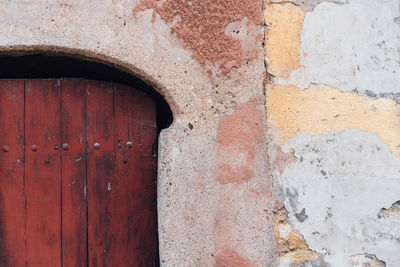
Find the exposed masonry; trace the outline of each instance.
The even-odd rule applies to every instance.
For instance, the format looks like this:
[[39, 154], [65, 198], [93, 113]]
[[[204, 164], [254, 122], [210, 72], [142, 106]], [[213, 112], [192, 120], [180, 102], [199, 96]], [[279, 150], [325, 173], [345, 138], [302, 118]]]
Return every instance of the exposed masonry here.
[[315, 260], [317, 256], [315, 252], [311, 251], [308, 246], [305, 242], [303, 237], [295, 230], [291, 224], [288, 219], [288, 213], [285, 208], [281, 208], [275, 212], [274, 216], [275, 224], [275, 233], [278, 239], [282, 258], [293, 259], [305, 261], [306, 260]]
[[288, 219], [288, 212], [284, 207], [275, 212], [274, 216], [275, 222], [275, 232], [279, 242], [280, 255], [281, 255], [279, 263], [278, 263], [280, 267], [311, 267], [320, 266], [329, 267], [330, 265], [324, 259], [324, 255], [316, 253], [317, 252], [311, 250], [306, 243], [303, 236], [295, 229]]

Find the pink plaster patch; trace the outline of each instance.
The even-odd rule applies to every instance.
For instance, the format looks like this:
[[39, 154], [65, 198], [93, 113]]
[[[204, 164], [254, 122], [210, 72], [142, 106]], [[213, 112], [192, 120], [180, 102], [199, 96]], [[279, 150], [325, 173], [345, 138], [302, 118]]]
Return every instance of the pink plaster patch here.
[[[216, 254], [215, 258], [216, 262], [215, 266], [222, 267], [232, 267], [237, 266], [242, 267], [253, 266], [250, 260], [241, 254], [238, 253], [235, 247], [237, 244], [237, 235], [236, 233], [240, 230], [237, 215], [238, 211], [232, 208], [233, 200], [229, 199], [221, 199], [221, 209], [217, 212], [214, 223], [214, 232], [216, 236], [215, 243], [215, 248]], [[236, 188], [231, 188], [229, 195], [232, 195], [232, 198], [236, 198], [238, 193]]]
[[278, 170], [281, 175], [285, 169], [289, 164], [294, 162], [296, 161], [295, 152], [293, 149], [288, 153], [284, 153], [279, 145], [277, 145], [273, 148], [275, 148], [275, 157], [272, 164], [274, 169]]
[[217, 138], [216, 155], [216, 161], [214, 169], [214, 176], [215, 180], [223, 184], [232, 183], [232, 182], [241, 183], [248, 181], [254, 176], [253, 166], [253, 162], [255, 158], [256, 152], [262, 145], [264, 133], [263, 128], [263, 112], [256, 107], [261, 103], [261, 98], [257, 97], [246, 103], [237, 105], [235, 112], [231, 115], [227, 115], [221, 118], [219, 125], [219, 133]]
[[[234, 67], [240, 66], [243, 60], [251, 60], [257, 57], [258, 53], [257, 46], [261, 46], [262, 38], [260, 28], [263, 22], [262, 12], [263, 6], [263, 1], [257, 0], [168, 0], [161, 1], [154, 0], [141, 0], [139, 4], [134, 8], [133, 13], [136, 18], [138, 12], [148, 9], [153, 9], [153, 22], [158, 14], [165, 22], [172, 24], [171, 28], [171, 32], [181, 39], [186, 48], [192, 51], [194, 58], [211, 71], [219, 68], [223, 73], [227, 73]], [[236, 23], [236, 27], [232, 27], [231, 23]]]
[[216, 267], [249, 267], [254, 266], [250, 261], [250, 260], [243, 256], [239, 255], [236, 251], [228, 250], [224, 250], [216, 256]]

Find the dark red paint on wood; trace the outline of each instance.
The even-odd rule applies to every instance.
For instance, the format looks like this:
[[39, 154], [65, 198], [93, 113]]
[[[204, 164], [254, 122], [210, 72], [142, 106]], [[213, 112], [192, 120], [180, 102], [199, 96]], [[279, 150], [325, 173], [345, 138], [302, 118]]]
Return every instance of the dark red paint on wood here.
[[145, 229], [157, 229], [157, 210], [156, 197], [157, 193], [156, 178], [156, 163], [157, 165], [156, 155], [153, 155], [153, 147], [156, 141], [156, 121], [155, 104], [148, 96], [139, 91], [134, 91], [134, 96], [133, 107], [135, 111], [133, 129], [134, 133], [133, 160], [135, 163], [134, 173], [133, 173], [136, 186], [134, 190], [135, 194], [135, 199], [134, 204], [136, 220], [134, 220], [137, 233], [135, 240], [138, 244], [139, 252], [138, 254], [141, 259], [142, 266], [146, 266], [150, 262], [158, 262], [158, 236], [157, 231], [148, 231]]
[[[113, 258], [110, 252], [114, 237], [113, 238], [111, 226], [112, 212], [113, 208], [111, 204], [111, 192], [114, 180], [114, 164], [115, 160], [114, 139], [113, 88], [113, 84], [93, 81], [87, 81], [86, 96], [86, 126], [88, 147], [87, 158], [88, 204], [88, 235], [89, 257], [89, 266], [111, 266], [106, 264]], [[95, 148], [96, 144], [100, 145], [98, 149]]]
[[[26, 145], [25, 183], [26, 201], [26, 240], [27, 262], [27, 266], [61, 266], [61, 183], [60, 176], [61, 172], [60, 155], [59, 151], [54, 150], [54, 145], [60, 144], [60, 87], [59, 80], [27, 80], [25, 83], [25, 123]], [[37, 146], [37, 151], [33, 151], [32, 146]]]
[[114, 182], [113, 189], [117, 189], [111, 191], [112, 196], [112, 200], [115, 204], [120, 200], [126, 203], [126, 207], [119, 207], [113, 211], [113, 217], [117, 219], [111, 222], [111, 228], [118, 230], [114, 233], [117, 237], [118, 243], [112, 248], [118, 256], [119, 266], [125, 261], [129, 267], [136, 263], [136, 266], [140, 266], [140, 258], [138, 258], [138, 245], [135, 239], [135, 234], [136, 228], [133, 220], [135, 215], [134, 205], [135, 197], [136, 180], [132, 174], [135, 170], [135, 166], [132, 157], [133, 149], [127, 147], [127, 142], [133, 142], [133, 92], [127, 88], [123, 88], [116, 86], [114, 93], [115, 115], [115, 130], [116, 152], [116, 168], [115, 173], [118, 178]]
[[[153, 194], [156, 195], [156, 186], [153, 184], [152, 192], [147, 195], [142, 193], [147, 191], [141, 178], [144, 174], [148, 180], [153, 181], [154, 169], [150, 171], [143, 169], [138, 156], [140, 149], [145, 153], [151, 154], [151, 150], [155, 139], [155, 118], [153, 118], [151, 130], [144, 138], [141, 149], [136, 144], [138, 144], [138, 137], [141, 133], [141, 128], [137, 120], [144, 112], [155, 113], [155, 108], [152, 101], [144, 108], [146, 111], [141, 110], [136, 104], [148, 101], [148, 97], [137, 94], [136, 91], [124, 86], [116, 86], [114, 91], [116, 142], [117, 153], [116, 154], [116, 177], [115, 186], [117, 190], [111, 191], [115, 204], [119, 202], [126, 203], [126, 206], [120, 206], [114, 210], [113, 218], [120, 218], [112, 221], [112, 229], [120, 229], [115, 234], [118, 238], [117, 246], [112, 246], [122, 265], [124, 261], [130, 266], [151, 266], [157, 262], [157, 249], [153, 250], [148, 246], [144, 249], [141, 238], [149, 239], [149, 242], [157, 244], [157, 239], [153, 239], [155, 231], [142, 231], [140, 230], [149, 227], [156, 230], [156, 217], [152, 218], [147, 218], [147, 211], [141, 210], [141, 203], [147, 202], [149, 205], [150, 212], [156, 212], [156, 207], [153, 203]], [[134, 143], [133, 147], [128, 146], [128, 142]], [[153, 161], [151, 156], [148, 160]]]
[[62, 258], [63, 266], [86, 266], [87, 258], [87, 249], [86, 190], [86, 153], [85, 148], [86, 144], [85, 127], [85, 81], [82, 79], [65, 79], [61, 81], [61, 141], [59, 148], [62, 154]]
[[24, 86], [24, 80], [4, 80], [0, 82], [0, 130], [0, 194], [0, 266], [25, 266], [25, 208], [24, 185]]
[[146, 95], [129, 87], [102, 82], [68, 79], [26, 80], [24, 89], [24, 80], [0, 80], [0, 127], [8, 131], [0, 131], [0, 160], [0, 266], [158, 266], [158, 257], [156, 194], [156, 158], [153, 154], [153, 146], [156, 140], [155, 113], [155, 103]]

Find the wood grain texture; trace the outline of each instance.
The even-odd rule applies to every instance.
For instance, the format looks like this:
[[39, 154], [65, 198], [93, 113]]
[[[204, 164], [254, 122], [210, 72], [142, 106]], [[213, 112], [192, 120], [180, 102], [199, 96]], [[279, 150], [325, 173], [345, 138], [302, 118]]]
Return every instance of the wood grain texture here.
[[33, 80], [0, 80], [0, 127], [8, 130], [0, 132], [0, 266], [158, 266], [158, 250], [156, 188], [156, 158], [153, 151], [156, 140], [156, 105], [150, 97], [130, 87], [103, 82], [80, 79], [37, 79]]
[[85, 148], [86, 144], [85, 127], [85, 81], [82, 79], [63, 79], [61, 83], [61, 141], [59, 148], [62, 154], [62, 258], [63, 266], [86, 266], [87, 260], [87, 230], [86, 209], [87, 205], [86, 200], [86, 152]]
[[[88, 228], [89, 266], [111, 266], [107, 264], [113, 259], [110, 253], [114, 238], [111, 227], [112, 213], [113, 208], [111, 204], [111, 192], [114, 179], [114, 164], [115, 160], [114, 137], [113, 87], [113, 84], [91, 81], [87, 81], [86, 94], [86, 123], [88, 148], [87, 155], [88, 206]], [[99, 149], [95, 149], [96, 142], [100, 146]]]
[[[54, 150], [54, 146], [60, 143], [60, 89], [59, 80], [48, 79], [50, 80], [27, 80], [25, 88], [26, 147], [26, 177], [25, 181], [26, 203], [26, 234], [27, 266], [61, 266], [61, 185], [60, 174], [61, 168], [60, 155], [60, 151]], [[37, 145], [37, 151], [32, 151], [32, 145]]]
[[[116, 179], [112, 192], [112, 203], [119, 208], [113, 210], [112, 229], [116, 230], [114, 234], [119, 242], [113, 246], [113, 254], [120, 264], [126, 263], [130, 266], [152, 266], [156, 264], [153, 253], [157, 253], [157, 247], [155, 249], [148, 245], [144, 250], [144, 245], [141, 238], [148, 239], [149, 244], [157, 246], [157, 239], [151, 234], [156, 228], [156, 217], [148, 218], [146, 212], [156, 212], [153, 202], [156, 187], [153, 182], [154, 169], [149, 171], [142, 168], [144, 165], [140, 163], [138, 146], [129, 146], [127, 142], [138, 143], [138, 137], [141, 132], [138, 119], [145, 112], [155, 113], [154, 105], [150, 104], [145, 106], [146, 111], [141, 110], [134, 104], [144, 101], [132, 88], [116, 85], [114, 93], [115, 126], [116, 154]], [[155, 127], [151, 127], [154, 133], [150, 132], [142, 136], [142, 149], [150, 154], [154, 141], [155, 133]], [[153, 188], [152, 192], [144, 194], [147, 190], [142, 179], [145, 175], [147, 181], [151, 181]], [[139, 204], [146, 202], [150, 211], [141, 210], [144, 207]], [[154, 118], [148, 118], [153, 120], [150, 124], [155, 125]], [[153, 157], [146, 160], [153, 161]], [[118, 206], [118, 202], [124, 204]], [[154, 230], [149, 232], [150, 227]]]
[[[157, 166], [156, 151], [152, 151], [156, 141], [156, 110], [154, 101], [145, 94], [139, 91], [135, 91], [133, 105], [134, 111], [134, 127], [133, 144], [134, 156], [133, 160], [135, 164], [133, 176], [137, 186], [133, 191], [137, 193], [134, 201], [135, 217], [134, 221], [137, 232], [135, 239], [138, 245], [139, 251], [139, 260], [140, 266], [157, 266], [158, 262], [158, 244], [157, 221], [157, 197], [156, 174]], [[149, 232], [148, 229], [155, 229]]]
[[0, 132], [0, 266], [15, 266], [13, 267], [25, 266], [25, 207], [24, 184], [24, 80], [2, 80], [0, 83], [0, 127], [2, 130]]

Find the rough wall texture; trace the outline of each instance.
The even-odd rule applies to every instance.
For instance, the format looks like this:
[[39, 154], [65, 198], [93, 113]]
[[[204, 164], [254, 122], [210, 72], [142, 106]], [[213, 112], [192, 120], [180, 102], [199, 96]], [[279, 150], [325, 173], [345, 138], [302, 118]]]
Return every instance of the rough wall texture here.
[[268, 1], [264, 14], [267, 27], [265, 54], [270, 81], [266, 88], [267, 123], [271, 140], [269, 148], [269, 160], [276, 183], [273, 188], [274, 196], [282, 202], [275, 207], [275, 231], [280, 249], [279, 266], [400, 266], [399, 248], [400, 152], [400, 24], [400, 1], [367, 0], [329, 1], [311, 1]]
[[268, 0], [264, 3], [258, 0], [236, 1], [164, 0], [10, 1], [0, 0], [0, 47], [1, 53], [57, 52], [104, 62], [114, 65], [142, 78], [159, 90], [170, 104], [174, 114], [174, 124], [160, 134], [158, 193], [160, 256], [162, 266], [384, 266], [400, 266], [400, 211], [400, 121], [399, 117], [400, 87], [400, 13], [399, 0]]
[[263, 0], [229, 1], [222, 0], [214, 1], [91, 0], [83, 1], [61, 0], [15, 1], [0, 0], [2, 15], [0, 19], [0, 53], [57, 52], [104, 62], [114, 65], [142, 78], [155, 87], [167, 99], [175, 116], [173, 125], [161, 133], [159, 143], [158, 210], [159, 216], [160, 258], [162, 266], [274, 266], [276, 259], [273, 220], [272, 179], [268, 174], [265, 101], [264, 94], [265, 69], [263, 51]]
[[238, 67], [245, 60], [251, 60], [256, 58], [258, 54], [258, 46], [262, 36], [259, 29], [262, 24], [262, 1], [248, 0], [241, 1], [231, 0], [204, 0], [200, 1], [172, 0], [163, 1], [153, 0], [142, 0], [135, 8], [133, 12], [136, 17], [140, 11], [151, 9], [153, 13], [152, 21], [155, 21], [157, 17], [168, 23], [172, 23], [171, 32], [183, 41], [184, 46], [193, 53], [193, 57], [210, 70], [216, 71], [220, 69], [226, 74], [234, 67]]

